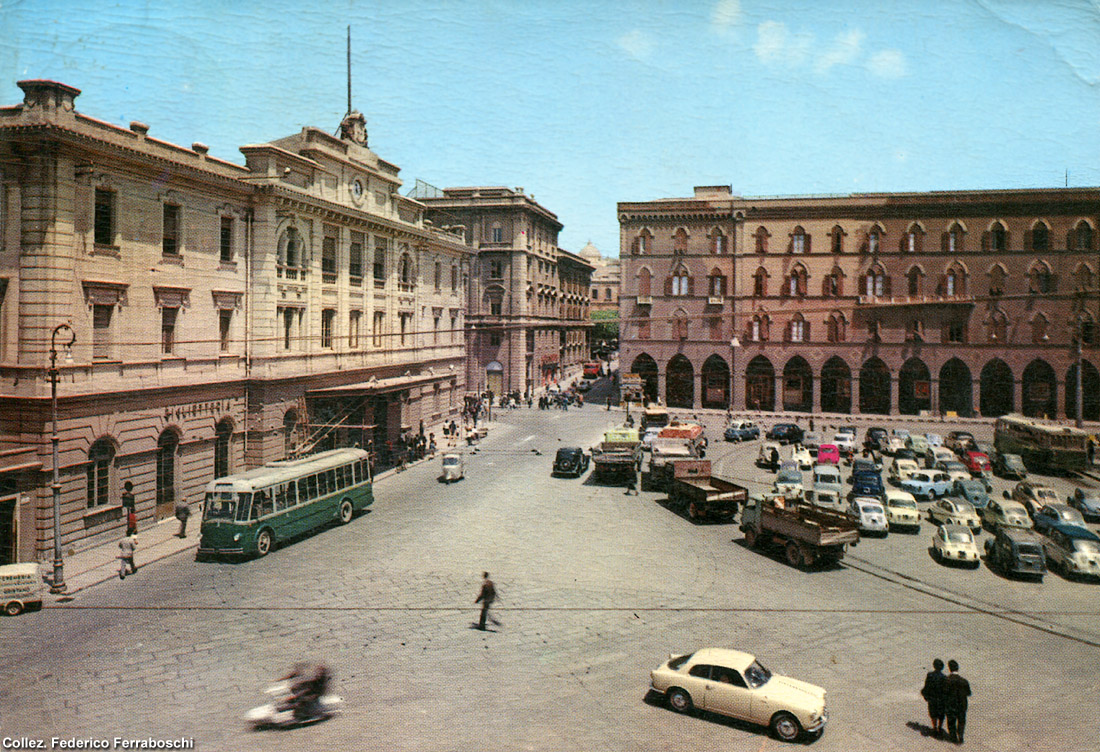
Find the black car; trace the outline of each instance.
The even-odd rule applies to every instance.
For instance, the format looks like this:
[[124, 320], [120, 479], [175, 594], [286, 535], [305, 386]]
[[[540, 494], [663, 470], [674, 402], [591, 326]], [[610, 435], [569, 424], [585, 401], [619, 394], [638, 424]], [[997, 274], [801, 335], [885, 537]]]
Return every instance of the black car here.
[[866, 450], [884, 451], [889, 437], [887, 430], [882, 427], [869, 427], [865, 434], [863, 445]]
[[766, 438], [769, 440], [776, 441], [782, 444], [800, 443], [803, 438], [803, 431], [798, 425], [790, 423], [780, 423], [773, 426], [767, 433]]
[[580, 447], [564, 447], [558, 449], [555, 458], [552, 471], [552, 475], [572, 475], [579, 478], [588, 468], [590, 459]]
[[1046, 570], [1046, 561], [1041, 537], [1032, 530], [1000, 526], [995, 530], [993, 539], [987, 539], [985, 546], [987, 563], [998, 568], [1006, 575], [1011, 574], [1031, 577], [1042, 580]]

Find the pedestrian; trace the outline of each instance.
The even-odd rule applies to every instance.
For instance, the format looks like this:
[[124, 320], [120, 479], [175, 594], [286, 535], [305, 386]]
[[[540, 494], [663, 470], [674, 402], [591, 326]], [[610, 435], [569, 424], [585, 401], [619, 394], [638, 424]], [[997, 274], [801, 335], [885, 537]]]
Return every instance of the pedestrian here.
[[814, 418], [811, 416], [809, 419], [809, 431], [813, 432], [815, 430], [814, 425]]
[[478, 629], [484, 631], [487, 617], [494, 623], [492, 624], [499, 626], [500, 622], [494, 618], [488, 616], [490, 607], [497, 597], [495, 586], [490, 577], [487, 571], [483, 573], [483, 580], [479, 594], [475, 600], [475, 604], [480, 603], [481, 607]]
[[609, 396], [607, 399], [607, 411], [611, 411], [610, 410], [612, 406], [612, 398]]
[[133, 483], [127, 480], [124, 484], [124, 490], [121, 496], [121, 503], [126, 515], [127, 523], [127, 528], [126, 535], [129, 536], [137, 534], [137, 520], [135, 502], [135, 497], [133, 493]]
[[186, 538], [186, 531], [187, 523], [191, 512], [188, 504], [183, 498], [176, 501], [175, 510], [175, 516], [180, 524], [176, 537], [181, 538]]
[[623, 495], [639, 495], [636, 471], [632, 467], [627, 482], [627, 488]]
[[949, 675], [944, 679], [944, 708], [946, 716], [948, 735], [951, 741], [957, 744], [963, 744], [968, 704], [968, 698], [971, 694], [969, 682], [958, 673], [959, 666], [957, 661], [953, 659], [948, 662]]
[[944, 685], [945, 677], [943, 673], [944, 663], [939, 657], [933, 660], [933, 670], [927, 673], [924, 685], [921, 691], [921, 695], [927, 702], [929, 716], [932, 723], [932, 734], [938, 738], [943, 736], [944, 730]]
[[136, 574], [137, 568], [134, 560], [135, 550], [137, 546], [137, 535], [125, 536], [119, 543], [120, 553], [117, 555], [120, 561], [119, 576], [121, 580], [125, 579], [126, 574]]

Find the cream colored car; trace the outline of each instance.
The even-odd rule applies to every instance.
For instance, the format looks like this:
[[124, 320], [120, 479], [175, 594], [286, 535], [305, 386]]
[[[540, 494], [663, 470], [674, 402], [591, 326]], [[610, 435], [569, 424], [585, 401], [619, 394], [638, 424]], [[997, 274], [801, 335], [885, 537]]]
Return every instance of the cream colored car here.
[[664, 696], [672, 709], [685, 713], [697, 709], [727, 716], [769, 727], [776, 736], [785, 741], [794, 741], [804, 733], [821, 735], [829, 717], [825, 705], [825, 690], [809, 683], [772, 673], [758, 662], [753, 655], [739, 651], [719, 648], [705, 648], [689, 654], [674, 656], [651, 673], [651, 690]]
[[916, 461], [902, 458], [893, 460], [888, 472], [888, 480], [896, 485], [907, 479], [912, 474], [920, 469]]
[[907, 492], [889, 488], [885, 493], [885, 501], [884, 505], [889, 526], [891, 530], [904, 528], [918, 533], [921, 525], [921, 513], [913, 496]]
[[932, 539], [932, 555], [939, 563], [957, 562], [976, 568], [980, 567], [980, 554], [975, 541], [973, 533], [965, 526], [953, 524], [944, 524], [937, 531]]

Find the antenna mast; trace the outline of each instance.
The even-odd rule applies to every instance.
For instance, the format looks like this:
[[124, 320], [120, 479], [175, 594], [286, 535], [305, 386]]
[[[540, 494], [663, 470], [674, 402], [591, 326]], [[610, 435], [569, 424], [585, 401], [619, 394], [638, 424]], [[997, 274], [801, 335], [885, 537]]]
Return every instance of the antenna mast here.
[[350, 114], [352, 110], [352, 89], [351, 66], [351, 46], [350, 23], [347, 28], [347, 109], [346, 114]]

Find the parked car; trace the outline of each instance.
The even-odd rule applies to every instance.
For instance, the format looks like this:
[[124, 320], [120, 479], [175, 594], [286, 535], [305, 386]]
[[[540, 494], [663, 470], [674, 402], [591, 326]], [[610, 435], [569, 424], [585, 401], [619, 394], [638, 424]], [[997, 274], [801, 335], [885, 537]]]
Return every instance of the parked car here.
[[974, 437], [970, 432], [963, 430], [954, 430], [949, 432], [943, 445], [957, 454], [965, 447], [974, 442]]
[[832, 439], [832, 444], [836, 446], [842, 456], [851, 457], [854, 452], [855, 442], [854, 436], [846, 432], [836, 432]]
[[896, 456], [899, 451], [906, 449], [906, 437], [891, 435], [885, 442], [883, 452], [888, 455]]
[[726, 441], [737, 441], [737, 442], [754, 440], [760, 438], [760, 429], [755, 423], [751, 421], [744, 420], [731, 423], [726, 429], [724, 433], [724, 437]]
[[803, 495], [808, 503], [842, 511], [842, 504], [843, 487], [839, 469], [832, 465], [818, 465], [813, 468], [812, 488]]
[[888, 534], [889, 530], [885, 509], [880, 501], [876, 498], [860, 497], [851, 498], [848, 509], [848, 515], [858, 524], [861, 535], [875, 534], [884, 536]]
[[1100, 490], [1076, 488], [1073, 493], [1067, 498], [1067, 502], [1081, 512], [1086, 521], [1095, 522], [1100, 521]]
[[868, 472], [881, 473], [881, 464], [875, 462], [872, 458], [856, 457], [853, 461], [851, 466], [853, 475], [863, 472]]
[[1035, 531], [1042, 534], [1046, 534], [1052, 525], [1065, 524], [1077, 525], [1087, 529], [1085, 520], [1079, 511], [1070, 505], [1057, 503], [1058, 504], [1046, 504], [1037, 511], [1033, 517]]
[[900, 438], [903, 443], [907, 440], [910, 434], [909, 430], [901, 427], [896, 427], [891, 430], [891, 438]]
[[881, 452], [885, 452], [889, 436], [887, 430], [882, 427], [869, 427], [866, 431], [863, 445], [865, 450], [871, 451], [872, 450]]
[[945, 524], [936, 531], [932, 538], [932, 555], [941, 564], [952, 562], [962, 563], [974, 568], [980, 567], [980, 555], [973, 534], [967, 527], [954, 524]]
[[893, 456], [897, 459], [908, 459], [917, 462], [917, 457], [911, 450], [903, 446], [895, 451]]
[[912, 495], [906, 492], [893, 489], [885, 490], [885, 501], [884, 506], [886, 513], [887, 521], [891, 531], [898, 529], [907, 529], [918, 533], [921, 525], [921, 515], [916, 502]]
[[847, 504], [843, 499], [841, 493], [831, 486], [815, 486], [803, 492], [803, 498], [806, 503], [814, 506], [831, 509], [836, 511], [843, 512], [847, 509]]
[[570, 474], [577, 478], [588, 470], [590, 460], [589, 456], [580, 447], [562, 447], [557, 450], [553, 466], [552, 474]]
[[991, 464], [987, 455], [981, 452], [973, 451], [969, 451], [964, 454], [963, 464], [972, 476], [976, 478], [980, 478], [986, 487], [987, 491], [992, 489], [992, 484], [993, 474]]
[[981, 516], [981, 510], [989, 504], [990, 500], [984, 484], [978, 479], [969, 478], [954, 481], [950, 494], [954, 497], [962, 499], [969, 502]]
[[1032, 518], [1043, 505], [1050, 503], [1057, 503], [1058, 499], [1055, 490], [1039, 482], [1023, 481], [1016, 484], [1011, 493], [1011, 498], [1023, 504]]
[[1024, 529], [1029, 529], [1033, 528], [1033, 523], [1024, 506], [1018, 502], [1007, 500], [999, 500], [991, 499], [988, 505], [983, 509], [978, 510], [985, 528], [994, 531], [1002, 527], [1012, 527]]
[[758, 466], [775, 471], [779, 468], [780, 458], [781, 447], [779, 443], [771, 441], [767, 441], [760, 445], [756, 462]]
[[740, 651], [716, 648], [704, 648], [689, 654], [674, 656], [651, 672], [651, 690], [665, 697], [669, 707], [684, 714], [698, 709], [768, 727], [779, 739], [793, 742], [804, 733], [819, 735], [824, 729], [828, 719], [825, 701], [826, 691], [812, 684], [772, 673], [758, 662], [754, 656]]
[[441, 480], [445, 483], [449, 483], [464, 478], [464, 462], [462, 456], [457, 453], [446, 453], [442, 455], [442, 473]]
[[1007, 575], [1022, 575], [1042, 579], [1046, 569], [1046, 563], [1042, 539], [1037, 534], [1030, 530], [1012, 527], [1000, 527], [995, 530], [993, 538], [985, 540], [986, 561], [991, 567], [995, 567]]
[[768, 430], [766, 437], [769, 440], [778, 442], [781, 444], [787, 444], [801, 442], [803, 435], [803, 431], [798, 425], [791, 423], [778, 423]]
[[652, 446], [654, 441], [659, 435], [663, 427], [657, 426], [651, 426], [646, 428], [641, 440], [643, 451], [652, 451]]
[[991, 465], [995, 474], [1003, 478], [1009, 479], [1026, 480], [1028, 472], [1022, 458], [1018, 454], [995, 452], [991, 457]]
[[798, 467], [803, 470], [811, 470], [815, 463], [814, 458], [809, 450], [803, 445], [792, 445], [791, 460], [797, 463]]
[[1050, 567], [1058, 569], [1065, 577], [1083, 577], [1096, 578], [1100, 577], [1100, 536], [1085, 528], [1069, 524], [1056, 524], [1049, 528], [1047, 534], [1043, 539], [1043, 549]]
[[943, 447], [943, 437], [939, 434], [930, 432], [924, 434], [927, 444], [931, 447]]
[[934, 503], [929, 510], [929, 516], [932, 521], [938, 524], [950, 524], [962, 526], [976, 532], [981, 530], [982, 525], [979, 517], [973, 506], [961, 499], [945, 498]]
[[823, 433], [815, 431], [805, 432], [801, 444], [815, 454], [820, 445], [824, 440]]
[[972, 477], [964, 464], [956, 459], [950, 461], [937, 463], [936, 470], [947, 474], [952, 484], [957, 480], [964, 480]]
[[951, 487], [951, 482], [947, 474], [936, 470], [918, 470], [911, 472], [908, 477], [903, 479], [899, 485], [901, 489], [907, 491], [917, 498], [931, 500], [946, 495]]
[[774, 482], [773, 487], [774, 492], [787, 497], [796, 496], [801, 496], [804, 489], [802, 473], [795, 467], [781, 467]]
[[827, 464], [818, 464], [813, 469], [813, 484], [815, 488], [820, 487], [834, 487], [838, 494], [843, 493], [843, 485], [840, 471], [835, 465]]
[[871, 471], [865, 471], [851, 476], [852, 488], [849, 492], [848, 498], [853, 499], [857, 497], [866, 497], [882, 499], [884, 494], [885, 490], [881, 477], [877, 472]]
[[957, 459], [953, 452], [945, 447], [939, 446], [937, 447], [930, 447], [929, 453], [924, 456], [924, 467], [929, 468], [935, 468], [939, 462], [945, 462], [956, 461]]
[[840, 449], [834, 444], [821, 444], [818, 449], [816, 460], [817, 464], [828, 464], [839, 465], [840, 461]]
[[929, 445], [924, 437], [916, 434], [911, 434], [906, 441], [906, 447], [912, 451], [919, 461], [929, 452]]
[[920, 469], [916, 462], [910, 459], [901, 459], [895, 458], [892, 462], [888, 472], [888, 480], [895, 484], [900, 486], [903, 481]]

